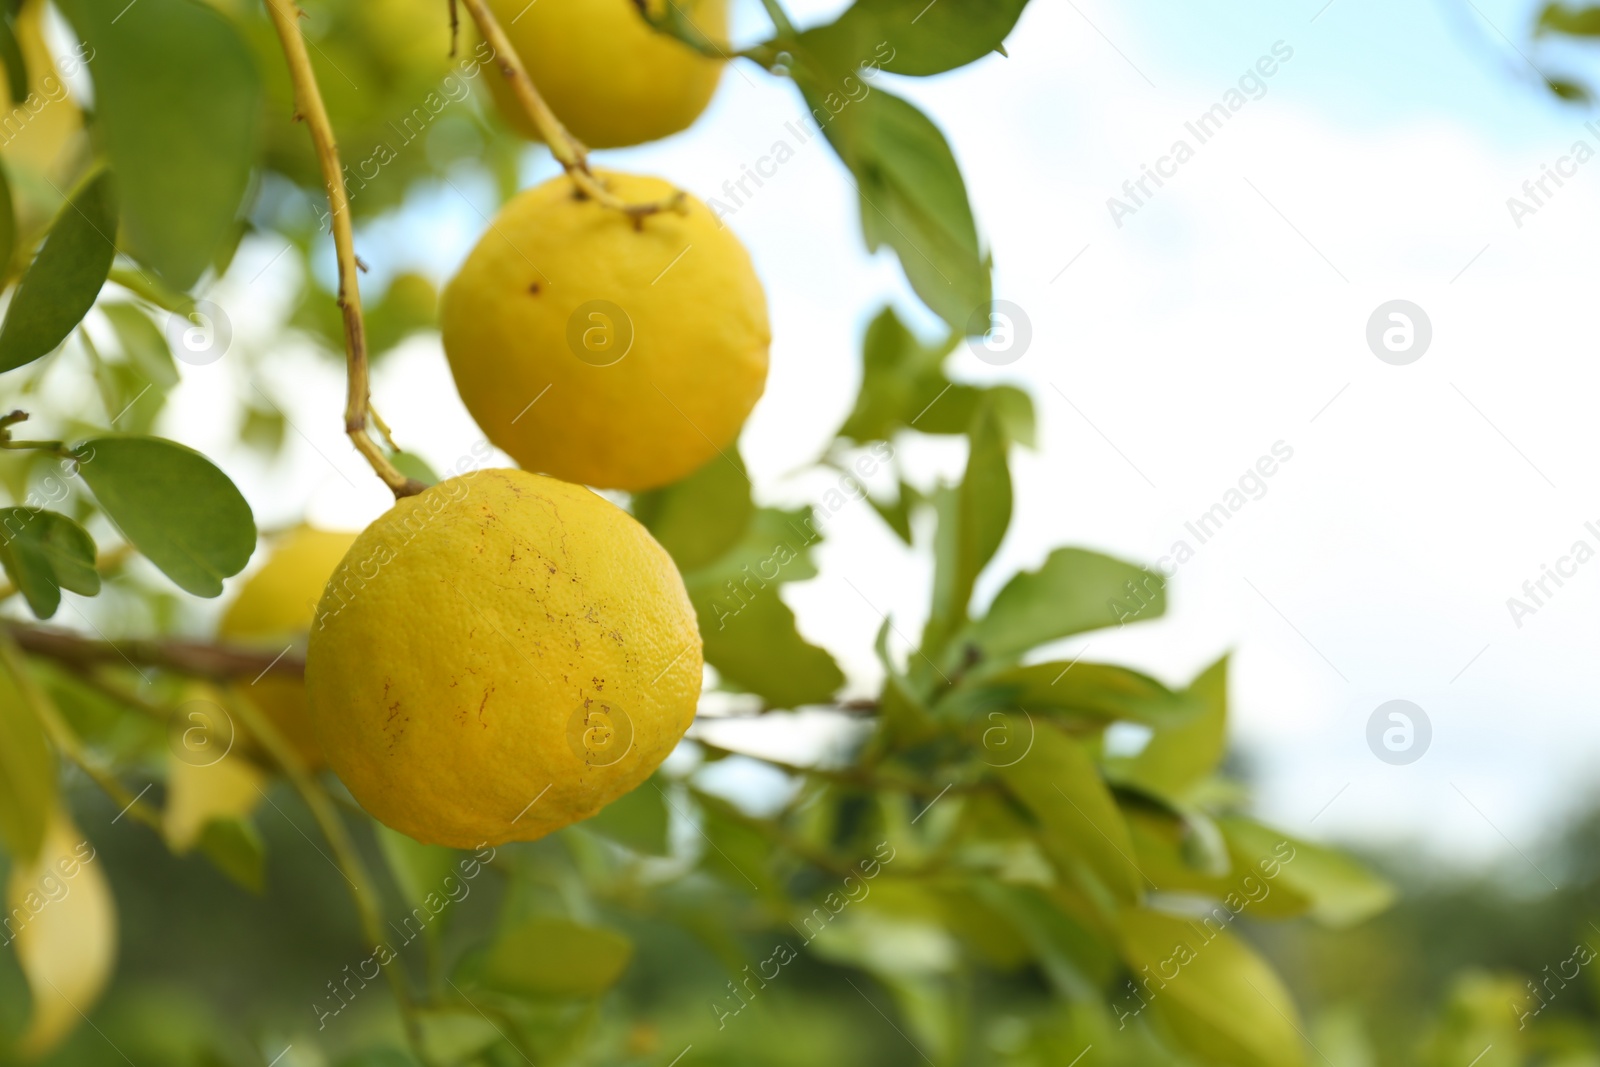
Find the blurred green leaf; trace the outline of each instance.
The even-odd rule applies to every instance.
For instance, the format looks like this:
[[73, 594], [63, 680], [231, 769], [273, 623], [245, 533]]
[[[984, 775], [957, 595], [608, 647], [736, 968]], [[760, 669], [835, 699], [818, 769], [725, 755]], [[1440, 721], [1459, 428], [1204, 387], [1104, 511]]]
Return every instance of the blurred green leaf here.
[[1008, 442], [991, 407], [981, 405], [970, 432], [970, 447], [967, 468], [958, 487], [938, 489], [932, 496], [938, 519], [933, 548], [935, 564], [931, 608], [922, 641], [923, 654], [937, 660], [950, 637], [965, 625], [974, 583], [1002, 542], [1012, 514], [1012, 486], [1008, 463]]
[[763, 894], [773, 890], [768, 870], [773, 858], [774, 848], [772, 842], [738, 813], [729, 803], [719, 798], [695, 790], [693, 795], [697, 805], [701, 832], [707, 846], [700, 859], [700, 865], [726, 883], [742, 893]]
[[1574, 36], [1591, 37], [1600, 36], [1600, 6], [1571, 6], [1558, 2], [1546, 4], [1535, 22], [1535, 34], [1551, 32]]
[[164, 333], [143, 309], [131, 303], [118, 302], [102, 305], [100, 309], [110, 323], [124, 356], [155, 387], [164, 391], [178, 384], [179, 372]]
[[7, 507], [0, 510], [0, 562], [11, 581], [23, 595], [34, 614], [40, 618], [51, 618], [59, 606], [62, 588], [87, 596], [93, 596], [100, 591], [100, 578], [96, 568], [96, 546], [89, 534], [73, 520], [54, 512], [22, 507]]
[[14, 369], [50, 353], [65, 340], [93, 305], [107, 277], [114, 256], [117, 216], [109, 173], [103, 170], [81, 187], [62, 208], [35, 259], [24, 274], [0, 325], [0, 371]]
[[88, 64], [95, 87], [98, 132], [117, 180], [130, 252], [176, 290], [191, 289], [233, 230], [260, 144], [261, 85], [252, 54], [228, 19], [212, 6], [192, 0], [143, 0], [123, 10], [90, 0], [62, 0], [63, 12], [93, 52]]
[[[9, 178], [3, 163], [0, 163], [0, 277], [8, 276], [10, 267], [17, 255], [18, 229], [14, 199]], [[7, 61], [7, 70], [11, 69]]]
[[256, 528], [249, 506], [227, 475], [198, 452], [161, 438], [115, 435], [88, 439], [75, 448], [79, 472], [108, 516], [134, 546], [182, 589], [197, 596], [214, 597], [223, 592], [222, 580], [242, 570], [256, 546]]
[[633, 499], [633, 514], [667, 550], [682, 571], [688, 573], [711, 564], [728, 552], [744, 535], [756, 510], [751, 498], [751, 487], [742, 459], [735, 449], [731, 454], [715, 457], [696, 471], [673, 485], [638, 494]]
[[1140, 996], [1128, 991], [1112, 1004], [1118, 1015], [1141, 1013], [1147, 1007], [1167, 1025], [1183, 1049], [1202, 1062], [1248, 1067], [1298, 1067], [1305, 1062], [1298, 1012], [1287, 990], [1272, 968], [1226, 928], [1219, 929], [1214, 922], [1203, 925], [1141, 908], [1124, 911], [1120, 923], [1123, 956], [1138, 982], [1150, 981], [1149, 991]]
[[[1047, 722], [1020, 716], [995, 715], [990, 718], [998, 724], [984, 731], [985, 762], [1004, 764], [998, 768], [998, 777], [1038, 822], [1040, 845], [1063, 876], [1079, 879], [1087, 872], [1119, 901], [1134, 902], [1142, 898], [1142, 878], [1133, 861], [1133, 846], [1120, 811], [1092, 759], [1077, 742]], [[995, 744], [995, 730], [1005, 730], [1005, 746]]]
[[201, 832], [197, 847], [219, 870], [233, 881], [251, 892], [258, 894], [264, 892], [265, 876], [265, 846], [259, 832], [250, 820], [239, 818], [221, 818], [208, 821]]
[[827, 651], [808, 642], [800, 635], [793, 612], [779, 597], [780, 584], [812, 578], [817, 573], [808, 553], [819, 537], [808, 508], [791, 511], [764, 508], [756, 510], [742, 538], [710, 565], [683, 576], [698, 617], [706, 659], [726, 681], [780, 708], [827, 701], [845, 680], [842, 672]]
[[15, 31], [14, 18], [15, 12], [8, 9], [0, 19], [0, 62], [4, 65], [9, 95], [12, 108], [20, 107], [29, 95], [27, 65]]
[[1309, 901], [1311, 916], [1329, 927], [1353, 926], [1387, 909], [1396, 899], [1395, 888], [1349, 856], [1329, 848], [1296, 839], [1277, 830], [1241, 816], [1224, 816], [1217, 820], [1240, 869], [1276, 870], [1275, 882]]
[[641, 853], [660, 856], [668, 853], [668, 810], [653, 778], [604, 807], [598, 814], [578, 824]]
[[1066, 661], [1011, 667], [983, 678], [982, 685], [998, 689], [1012, 706], [1035, 712], [1050, 712], [1093, 720], [1120, 720], [1160, 726], [1183, 722], [1200, 713], [1204, 705], [1189, 692], [1175, 693], [1154, 677], [1126, 668], [1105, 664]]
[[[425, 909], [429, 916], [442, 915], [453, 901], [452, 884], [461, 881], [456, 876], [460, 853], [447, 847], [422, 844], [408, 836], [377, 823], [376, 834], [380, 849], [402, 895], [402, 901], [410, 911]], [[438, 936], [442, 931], [442, 924], [423, 923], [423, 929], [431, 936]]]
[[964, 637], [984, 655], [998, 660], [1015, 657], [1039, 645], [1086, 631], [1155, 618], [1165, 611], [1165, 580], [1145, 569], [1095, 552], [1073, 548], [1062, 548], [1052, 551], [1038, 570], [1016, 574], [997, 594], [985, 617], [973, 623]]
[[795, 76], [812, 113], [832, 116], [821, 126], [826, 137], [853, 175], [860, 201], [861, 223], [868, 250], [875, 251], [886, 244], [895, 250], [913, 290], [958, 334], [964, 333], [974, 312], [991, 301], [990, 263], [980, 250], [976, 226], [956, 160], [940, 130], [915, 106], [878, 88], [858, 100], [842, 95], [826, 77], [815, 79], [796, 69]]
[[479, 981], [492, 988], [523, 996], [558, 998], [584, 998], [598, 996], [617, 984], [633, 953], [632, 941], [612, 929], [583, 925], [559, 916], [543, 915], [524, 920], [499, 935], [483, 963]]
[[857, 444], [892, 439], [900, 430], [911, 429], [930, 434], [963, 434], [969, 432], [979, 405], [986, 401], [992, 404], [1008, 439], [1031, 447], [1035, 441], [1034, 413], [1030, 396], [1018, 388], [1002, 385], [983, 387], [950, 381], [943, 369], [955, 343], [951, 336], [932, 344], [924, 343], [908, 329], [891, 307], [884, 307], [869, 324], [862, 341], [862, 379], [852, 411], [836, 435]]
[[[435, 485], [441, 480], [431, 466], [419, 457], [411, 453], [401, 451], [391, 454], [390, 461], [402, 474], [426, 485]], [[280, 413], [277, 425], [278, 440], [282, 439], [283, 421]], [[257, 413], [252, 411], [252, 416]]]
[[923, 499], [920, 493], [912, 486], [902, 480], [898, 485], [898, 494], [893, 502], [882, 501], [870, 495], [867, 498], [868, 502], [884, 521], [906, 545], [911, 545], [913, 537], [911, 522], [912, 513]]
[[1215, 770], [1225, 753], [1227, 736], [1227, 659], [1225, 655], [1196, 678], [1185, 693], [1192, 703], [1203, 709], [1200, 714], [1179, 723], [1160, 725], [1144, 748], [1118, 772], [1117, 779], [1145, 788], [1159, 795], [1180, 799]]
[[924, 76], [941, 73], [968, 64], [999, 48], [1021, 14], [1027, 0], [947, 0], [929, 5], [925, 0], [857, 0], [833, 22], [801, 32], [793, 42], [780, 43], [803, 53], [803, 60], [842, 76], [852, 74], [863, 80], [873, 79], [878, 69], [900, 75]]
[[11, 854], [24, 863], [31, 863], [38, 857], [57, 795], [56, 763], [29, 691], [33, 681], [26, 677], [23, 659], [7, 633], [0, 629], [0, 836]]

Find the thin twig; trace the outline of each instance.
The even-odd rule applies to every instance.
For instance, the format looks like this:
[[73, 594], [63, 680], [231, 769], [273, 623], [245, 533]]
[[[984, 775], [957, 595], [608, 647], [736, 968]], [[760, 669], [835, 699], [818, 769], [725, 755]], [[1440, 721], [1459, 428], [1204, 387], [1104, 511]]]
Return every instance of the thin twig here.
[[[381, 897], [328, 793], [312, 776], [296, 751], [266, 716], [257, 711], [248, 699], [237, 698], [229, 701], [232, 712], [240, 717], [247, 732], [260, 743], [306, 803], [329, 845], [337, 865], [347, 881], [364, 935], [374, 948], [385, 943]], [[432, 1062], [427, 1053], [404, 961], [397, 955], [384, 969], [399, 1007], [413, 1050], [425, 1065]]]
[[221, 680], [240, 678], [252, 680], [264, 673], [294, 677], [304, 676], [304, 656], [294, 652], [282, 653], [176, 638], [105, 640], [92, 639], [68, 629], [7, 620], [0, 625], [22, 650], [85, 669], [103, 664], [129, 664], [155, 667], [198, 678]]
[[267, 0], [266, 5], [281, 43], [293, 85], [297, 119], [306, 122], [316, 151], [329, 198], [332, 232], [337, 254], [339, 284], [337, 302], [342, 312], [347, 354], [348, 392], [344, 426], [351, 441], [397, 498], [422, 492], [427, 487], [397, 470], [367, 431], [370, 396], [367, 344], [357, 277], [360, 266], [354, 250], [349, 201], [335, 137], [297, 20], [301, 13], [292, 0]]
[[604, 206], [621, 212], [637, 219], [663, 211], [684, 211], [685, 195], [680, 191], [660, 201], [641, 204], [630, 204], [611, 193], [589, 168], [586, 147], [566, 129], [541, 96], [522, 64], [512, 44], [484, 0], [457, 0], [466, 9], [495, 55], [495, 61], [511, 90], [541, 138], [581, 192]]
[[143, 803], [112, 774], [94, 764], [80, 740], [32, 675], [28, 673], [10, 642], [0, 639], [0, 661], [5, 672], [10, 674], [53, 744], [66, 758], [77, 766], [128, 815], [161, 833], [163, 825], [160, 813]]

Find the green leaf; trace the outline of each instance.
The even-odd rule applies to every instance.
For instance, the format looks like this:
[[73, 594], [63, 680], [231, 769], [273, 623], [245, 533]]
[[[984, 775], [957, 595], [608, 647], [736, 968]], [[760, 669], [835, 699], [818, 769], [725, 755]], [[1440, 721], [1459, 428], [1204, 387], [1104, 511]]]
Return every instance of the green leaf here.
[[937, 660], [950, 636], [966, 624], [971, 596], [977, 578], [1000, 545], [1010, 521], [1013, 501], [1008, 461], [1008, 444], [992, 407], [982, 405], [971, 428], [968, 464], [959, 487], [939, 489], [933, 497], [938, 519], [934, 543], [935, 566], [931, 609], [922, 644], [924, 654]]
[[1388, 908], [1396, 898], [1394, 887], [1342, 852], [1300, 840], [1242, 816], [1227, 816], [1217, 819], [1238, 869], [1276, 870], [1275, 881], [1287, 890], [1309, 901], [1309, 915], [1332, 928], [1353, 926]]
[[1201, 1062], [1248, 1067], [1298, 1067], [1305, 1062], [1297, 1009], [1278, 975], [1251, 948], [1215, 921], [1199, 924], [1144, 909], [1129, 909], [1119, 921], [1124, 962], [1141, 983], [1148, 980], [1151, 987], [1141, 996], [1129, 991], [1113, 1001], [1113, 1009], [1122, 1020], [1147, 1009], [1162, 1020], [1184, 1050]]
[[885, 502], [869, 495], [867, 500], [874, 510], [903, 542], [908, 546], [912, 544], [913, 538], [911, 520], [914, 509], [922, 502], [922, 495], [912, 486], [902, 480], [898, 484], [898, 493], [894, 502]]
[[0, 20], [0, 61], [4, 66], [12, 109], [22, 106], [29, 94], [27, 64], [15, 31], [14, 14], [8, 10]]
[[1098, 721], [1131, 721], [1159, 727], [1185, 721], [1199, 714], [1204, 706], [1189, 693], [1175, 693], [1153, 677], [1119, 666], [1069, 661], [1013, 667], [985, 677], [982, 684], [999, 690], [1011, 706], [1035, 712], [1049, 712]]
[[604, 807], [598, 814], [578, 824], [641, 853], [662, 856], [668, 853], [668, 812], [661, 793], [652, 779]]
[[103, 170], [84, 185], [64, 204], [34, 261], [25, 272], [0, 325], [0, 372], [17, 368], [50, 353], [61, 344], [89, 311], [106, 279], [115, 253], [114, 239], [117, 232], [117, 217], [109, 173]]
[[757, 591], [746, 600], [746, 591], [732, 597], [690, 592], [699, 618], [704, 645], [704, 657], [727, 682], [756, 695], [772, 707], [787, 708], [827, 702], [844, 683], [844, 676], [831, 654], [801, 637], [793, 611], [780, 599], [776, 586]]
[[[453, 900], [451, 887], [461, 883], [456, 871], [460, 856], [456, 850], [441, 846], [422, 844], [407, 836], [378, 823], [376, 830], [378, 842], [390, 871], [401, 891], [403, 903], [411, 910], [425, 909], [430, 918], [443, 912]], [[429, 921], [423, 928], [432, 936], [438, 936], [441, 927]]]
[[143, 0], [125, 9], [92, 0], [63, 0], [62, 9], [93, 53], [88, 65], [95, 88], [97, 131], [118, 182], [130, 252], [179, 291], [191, 288], [232, 233], [257, 154], [262, 114], [261, 84], [252, 53], [228, 19], [210, 5], [192, 0]]
[[909, 282], [920, 298], [958, 334], [965, 332], [972, 313], [992, 300], [990, 265], [980, 249], [976, 227], [957, 162], [939, 129], [914, 106], [878, 88], [856, 101], [840, 93], [828, 81], [810, 78], [796, 69], [796, 79], [814, 115], [820, 115], [825, 136], [854, 176], [860, 200], [862, 229], [869, 251], [887, 245], [896, 251]]
[[265, 867], [265, 846], [259, 832], [250, 820], [230, 817], [209, 820], [203, 828], [198, 843], [198, 848], [222, 873], [247, 890], [260, 895], [264, 889]]
[[1021, 14], [1027, 0], [944, 0], [930, 5], [924, 0], [857, 0], [834, 22], [800, 32], [793, 46], [825, 69], [869, 79], [876, 76], [874, 68], [896, 74], [922, 76], [941, 73], [968, 64], [999, 48]]
[[[402, 451], [393, 453], [390, 457], [392, 463], [402, 474], [426, 485], [436, 485], [440, 480], [437, 474], [428, 463], [414, 454]], [[279, 429], [281, 435], [281, 423]]]
[[599, 996], [618, 982], [632, 955], [632, 941], [612, 929], [583, 925], [559, 916], [541, 915], [522, 921], [497, 937], [481, 969], [480, 980], [486, 986], [518, 995], [557, 998], [587, 998]]
[[215, 597], [223, 591], [222, 580], [241, 571], [254, 551], [257, 533], [250, 507], [226, 474], [198, 452], [162, 438], [112, 435], [86, 440], [75, 448], [79, 472], [100, 504], [128, 541], [184, 590], [198, 596]]
[[57, 795], [56, 764], [35, 708], [42, 695], [33, 688], [34, 682], [26, 673], [26, 664], [8, 634], [0, 630], [0, 837], [14, 858], [26, 864], [38, 857]]
[[687, 477], [670, 486], [636, 495], [633, 499], [633, 514], [668, 551], [685, 574], [710, 565], [731, 549], [747, 531], [755, 512], [750, 485], [741, 456], [735, 451], [727, 456], [717, 456]]
[[9, 178], [4, 165], [0, 163], [0, 276], [6, 275], [17, 254], [18, 231], [14, 201]]
[[179, 372], [164, 333], [139, 306], [129, 303], [118, 302], [104, 305], [100, 309], [109, 322], [125, 357], [151, 385], [160, 390], [170, 389], [179, 382]]
[[892, 308], [886, 307], [869, 323], [862, 344], [862, 379], [853, 409], [836, 436], [858, 443], [892, 439], [896, 433], [907, 428], [930, 434], [964, 434], [969, 431], [981, 403], [992, 403], [1008, 439], [1032, 447], [1035, 437], [1032, 399], [1020, 389], [1004, 385], [984, 387], [952, 382], [942, 370], [955, 342], [949, 337], [938, 343], [926, 344], [907, 328]]
[[1195, 679], [1185, 694], [1203, 710], [1193, 718], [1157, 729], [1143, 750], [1129, 761], [1116, 779], [1142, 787], [1162, 796], [1180, 799], [1213, 773], [1225, 754], [1227, 726], [1227, 659], [1225, 655]]
[[889, 657], [888, 638], [891, 627], [891, 619], [885, 618], [878, 632], [874, 647], [885, 672], [885, 683], [879, 697], [879, 715], [882, 729], [891, 747], [909, 746], [934, 738], [939, 732], [939, 726], [932, 714], [917, 694], [910, 680], [901, 675]]
[[[1142, 877], [1135, 865], [1133, 845], [1121, 812], [1094, 762], [1081, 745], [1047, 722], [992, 712], [991, 720], [999, 724], [986, 731], [1004, 730], [1008, 743], [1003, 749], [990, 743], [988, 763], [1005, 763], [997, 769], [1002, 783], [1038, 821], [1040, 846], [1061, 874], [1107, 890], [1114, 899], [1130, 904], [1142, 896]], [[1027, 743], [1021, 755], [1013, 750]]]
[[0, 562], [11, 581], [22, 594], [36, 617], [51, 618], [59, 606], [62, 587], [88, 597], [100, 591], [100, 579], [96, 567], [96, 546], [89, 534], [74, 521], [59, 513], [24, 507], [0, 508]]
[[743, 537], [711, 565], [685, 575], [685, 584], [698, 616], [705, 658], [727, 682], [759, 696], [774, 707], [790, 707], [827, 701], [843, 683], [844, 675], [827, 651], [808, 642], [798, 632], [794, 615], [778, 594], [782, 583], [813, 578], [817, 572], [809, 557], [810, 547], [820, 539], [808, 509], [789, 511], [763, 508], [756, 511]]
[[1548, 3], [1538, 17], [1535, 27], [1535, 34], [1551, 32], [1573, 36], [1592, 37], [1600, 36], [1600, 7], [1595, 6], [1579, 7], [1568, 7], [1565, 3]]
[[1019, 573], [1000, 590], [984, 618], [975, 622], [965, 637], [988, 657], [999, 659], [1013, 658], [1039, 645], [1090, 630], [1155, 618], [1165, 611], [1165, 581], [1148, 570], [1101, 554], [1072, 547], [1054, 550], [1037, 571]]

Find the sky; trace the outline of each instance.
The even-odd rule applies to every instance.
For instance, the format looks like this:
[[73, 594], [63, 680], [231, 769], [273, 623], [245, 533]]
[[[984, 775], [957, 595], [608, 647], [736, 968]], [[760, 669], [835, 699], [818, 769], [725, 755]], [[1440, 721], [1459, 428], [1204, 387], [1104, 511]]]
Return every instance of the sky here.
[[[1035, 0], [999, 54], [937, 79], [882, 81], [932, 114], [952, 143], [996, 269], [996, 295], [1023, 309], [1033, 336], [1021, 359], [999, 368], [959, 351], [949, 369], [962, 380], [1018, 382], [1036, 398], [1041, 447], [1013, 455], [1017, 505], [1013, 529], [977, 591], [980, 608], [1008, 575], [1067, 543], [1153, 564], [1183, 539], [1195, 550], [1173, 573], [1166, 619], [1064, 642], [1047, 656], [1123, 662], [1180, 685], [1224, 652], [1233, 655], [1234, 745], [1256, 775], [1260, 815], [1309, 837], [1401, 846], [1540, 886], [1539, 844], [1595, 791], [1600, 558], [1560, 564], [1570, 573], [1516, 618], [1506, 603], [1584, 542], [1600, 551], [1600, 494], [1593, 489], [1595, 363], [1592, 315], [1600, 159], [1563, 162], [1579, 140], [1600, 151], [1595, 113], [1554, 101], [1532, 69], [1600, 77], [1600, 55], [1531, 42], [1532, 6], [1471, 0], [1157, 4]], [[820, 138], [805, 145], [727, 222], [749, 247], [771, 301], [772, 376], [740, 442], [761, 501], [778, 504], [818, 499], [830, 477], [793, 473], [820, 454], [849, 409], [859, 377], [859, 334], [884, 302], [932, 336], [936, 329], [887, 255], [869, 256], [860, 238], [854, 190]], [[306, 501], [316, 523], [354, 529], [384, 510], [387, 495], [340, 435], [338, 371], [291, 346], [260, 381], [191, 367], [167, 417], [175, 437], [220, 452], [233, 428], [218, 398], [295, 397], [290, 461], [269, 471], [240, 455], [225, 461], [268, 525], [296, 520]], [[930, 561], [903, 548], [863, 503], [835, 515], [819, 555], [822, 577], [784, 590], [807, 636], [833, 651], [864, 695], [879, 679], [870, 644], [886, 612], [904, 635], [920, 631]], [[705, 199], [806, 113], [791, 84], [738, 64], [694, 129], [656, 145], [595, 155], [600, 164], [659, 174]], [[418, 337], [374, 376], [374, 399], [404, 445], [447, 468], [480, 438], [454, 394], [436, 337]], [[480, 235], [490, 191], [467, 180], [423, 193], [402, 217], [358, 235], [374, 284], [408, 266], [445, 278]], [[263, 240], [248, 244], [214, 298], [234, 310], [236, 338], [268, 323], [294, 285], [291, 259]], [[1369, 319], [1396, 299], [1422, 309], [1432, 336], [1421, 356], [1400, 366], [1380, 359], [1368, 342]], [[1391, 699], [1420, 707], [1432, 737], [1412, 763], [1390, 764], [1368, 746], [1369, 719]], [[1277, 65], [1217, 134], [1201, 144], [1185, 129], [1269, 55]], [[900, 443], [900, 461], [924, 483], [962, 469], [960, 445], [918, 438]], [[1131, 213], [1107, 207], [1181, 138], [1195, 151]], [[1185, 529], [1245, 479], [1249, 498], [1204, 545]], [[1558, 163], [1571, 175], [1516, 218], [1506, 201]], [[737, 37], [762, 36], [760, 5], [738, 0]], [[797, 23], [824, 19], [841, 4], [794, 3]], [[547, 157], [529, 153], [529, 183], [555, 172]], [[1274, 474], [1255, 482], [1246, 474], [1276, 452]]]

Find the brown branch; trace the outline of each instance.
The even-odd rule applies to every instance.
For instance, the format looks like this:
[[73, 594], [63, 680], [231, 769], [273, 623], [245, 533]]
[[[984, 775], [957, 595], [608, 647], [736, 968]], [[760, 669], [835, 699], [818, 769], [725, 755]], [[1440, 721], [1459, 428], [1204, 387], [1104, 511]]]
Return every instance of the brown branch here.
[[353, 248], [353, 231], [348, 196], [331, 121], [326, 111], [298, 22], [300, 11], [291, 0], [267, 0], [266, 6], [282, 45], [293, 86], [297, 118], [306, 123], [316, 151], [329, 199], [331, 228], [338, 259], [338, 305], [342, 312], [347, 354], [348, 384], [345, 429], [352, 442], [397, 498], [422, 492], [427, 487], [397, 470], [370, 436], [367, 426], [370, 398], [367, 343], [357, 278], [361, 266]]
[[304, 672], [304, 655], [294, 650], [280, 653], [178, 638], [107, 640], [92, 639], [67, 629], [9, 620], [0, 623], [21, 650], [84, 669], [104, 665], [126, 665], [155, 667], [195, 677], [218, 680], [241, 678], [252, 680], [265, 673], [300, 678]]

